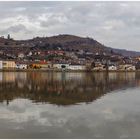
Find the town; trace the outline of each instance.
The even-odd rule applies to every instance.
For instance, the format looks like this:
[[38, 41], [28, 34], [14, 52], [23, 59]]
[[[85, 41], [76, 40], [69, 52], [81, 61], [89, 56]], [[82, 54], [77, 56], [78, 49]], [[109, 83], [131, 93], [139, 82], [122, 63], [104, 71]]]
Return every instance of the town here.
[[[0, 70], [50, 70], [59, 71], [63, 70], [68, 71], [135, 71], [140, 69], [140, 57], [138, 56], [124, 56], [119, 53], [114, 52], [112, 49], [108, 51], [104, 51], [103, 49], [97, 49], [93, 51], [89, 50], [85, 46], [84, 49], [74, 49], [70, 47], [64, 47], [59, 43], [48, 44], [43, 41], [39, 38], [38, 37], [32, 40], [36, 40], [34, 42], [29, 40], [27, 41], [16, 41], [11, 38], [9, 34], [6, 39], [4, 36], [0, 37]], [[92, 43], [92, 39], [87, 39], [90, 40]], [[69, 42], [72, 43], [74, 42]]]

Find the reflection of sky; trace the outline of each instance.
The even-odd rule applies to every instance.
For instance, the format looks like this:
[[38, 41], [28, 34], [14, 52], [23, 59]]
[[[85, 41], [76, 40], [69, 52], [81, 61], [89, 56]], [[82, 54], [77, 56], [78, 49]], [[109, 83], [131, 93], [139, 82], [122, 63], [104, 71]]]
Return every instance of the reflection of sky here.
[[8, 107], [6, 104], [0, 104], [0, 137], [9, 136], [12, 138], [20, 137], [19, 138], [62, 138], [140, 138], [139, 130], [140, 128], [140, 109], [139, 111], [140, 103], [140, 96], [139, 92], [140, 88], [131, 88], [133, 89], [111, 92], [105, 96], [102, 96], [101, 98], [90, 104], [85, 104], [85, 103], [78, 105], [64, 107], [62, 106], [57, 106], [49, 104], [35, 104], [31, 103], [31, 101], [23, 99], [17, 99], [12, 101]]

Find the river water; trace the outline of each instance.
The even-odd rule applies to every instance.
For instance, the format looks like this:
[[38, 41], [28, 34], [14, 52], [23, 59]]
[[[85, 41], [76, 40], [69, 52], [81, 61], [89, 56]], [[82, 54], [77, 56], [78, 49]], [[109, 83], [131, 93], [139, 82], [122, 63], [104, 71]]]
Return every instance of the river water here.
[[0, 138], [140, 138], [140, 73], [131, 72], [125, 73], [126, 72], [114, 73], [100, 73], [68, 72], [23, 72], [1, 72], [0, 75]]

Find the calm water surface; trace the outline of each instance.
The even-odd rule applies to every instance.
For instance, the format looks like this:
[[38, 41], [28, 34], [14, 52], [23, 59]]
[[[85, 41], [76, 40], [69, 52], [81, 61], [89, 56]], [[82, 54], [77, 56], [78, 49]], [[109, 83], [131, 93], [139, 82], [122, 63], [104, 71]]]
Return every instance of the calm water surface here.
[[103, 73], [67, 73], [25, 72], [1, 72], [0, 75], [0, 138], [140, 138], [140, 73], [131, 72], [129, 73], [111, 73], [107, 74]]

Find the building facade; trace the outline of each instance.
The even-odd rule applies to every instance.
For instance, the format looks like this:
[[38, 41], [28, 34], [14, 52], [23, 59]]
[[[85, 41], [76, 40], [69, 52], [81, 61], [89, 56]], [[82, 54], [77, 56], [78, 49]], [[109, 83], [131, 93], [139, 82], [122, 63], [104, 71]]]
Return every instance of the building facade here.
[[16, 68], [16, 64], [15, 61], [2, 61], [2, 68], [5, 69], [12, 69]]

